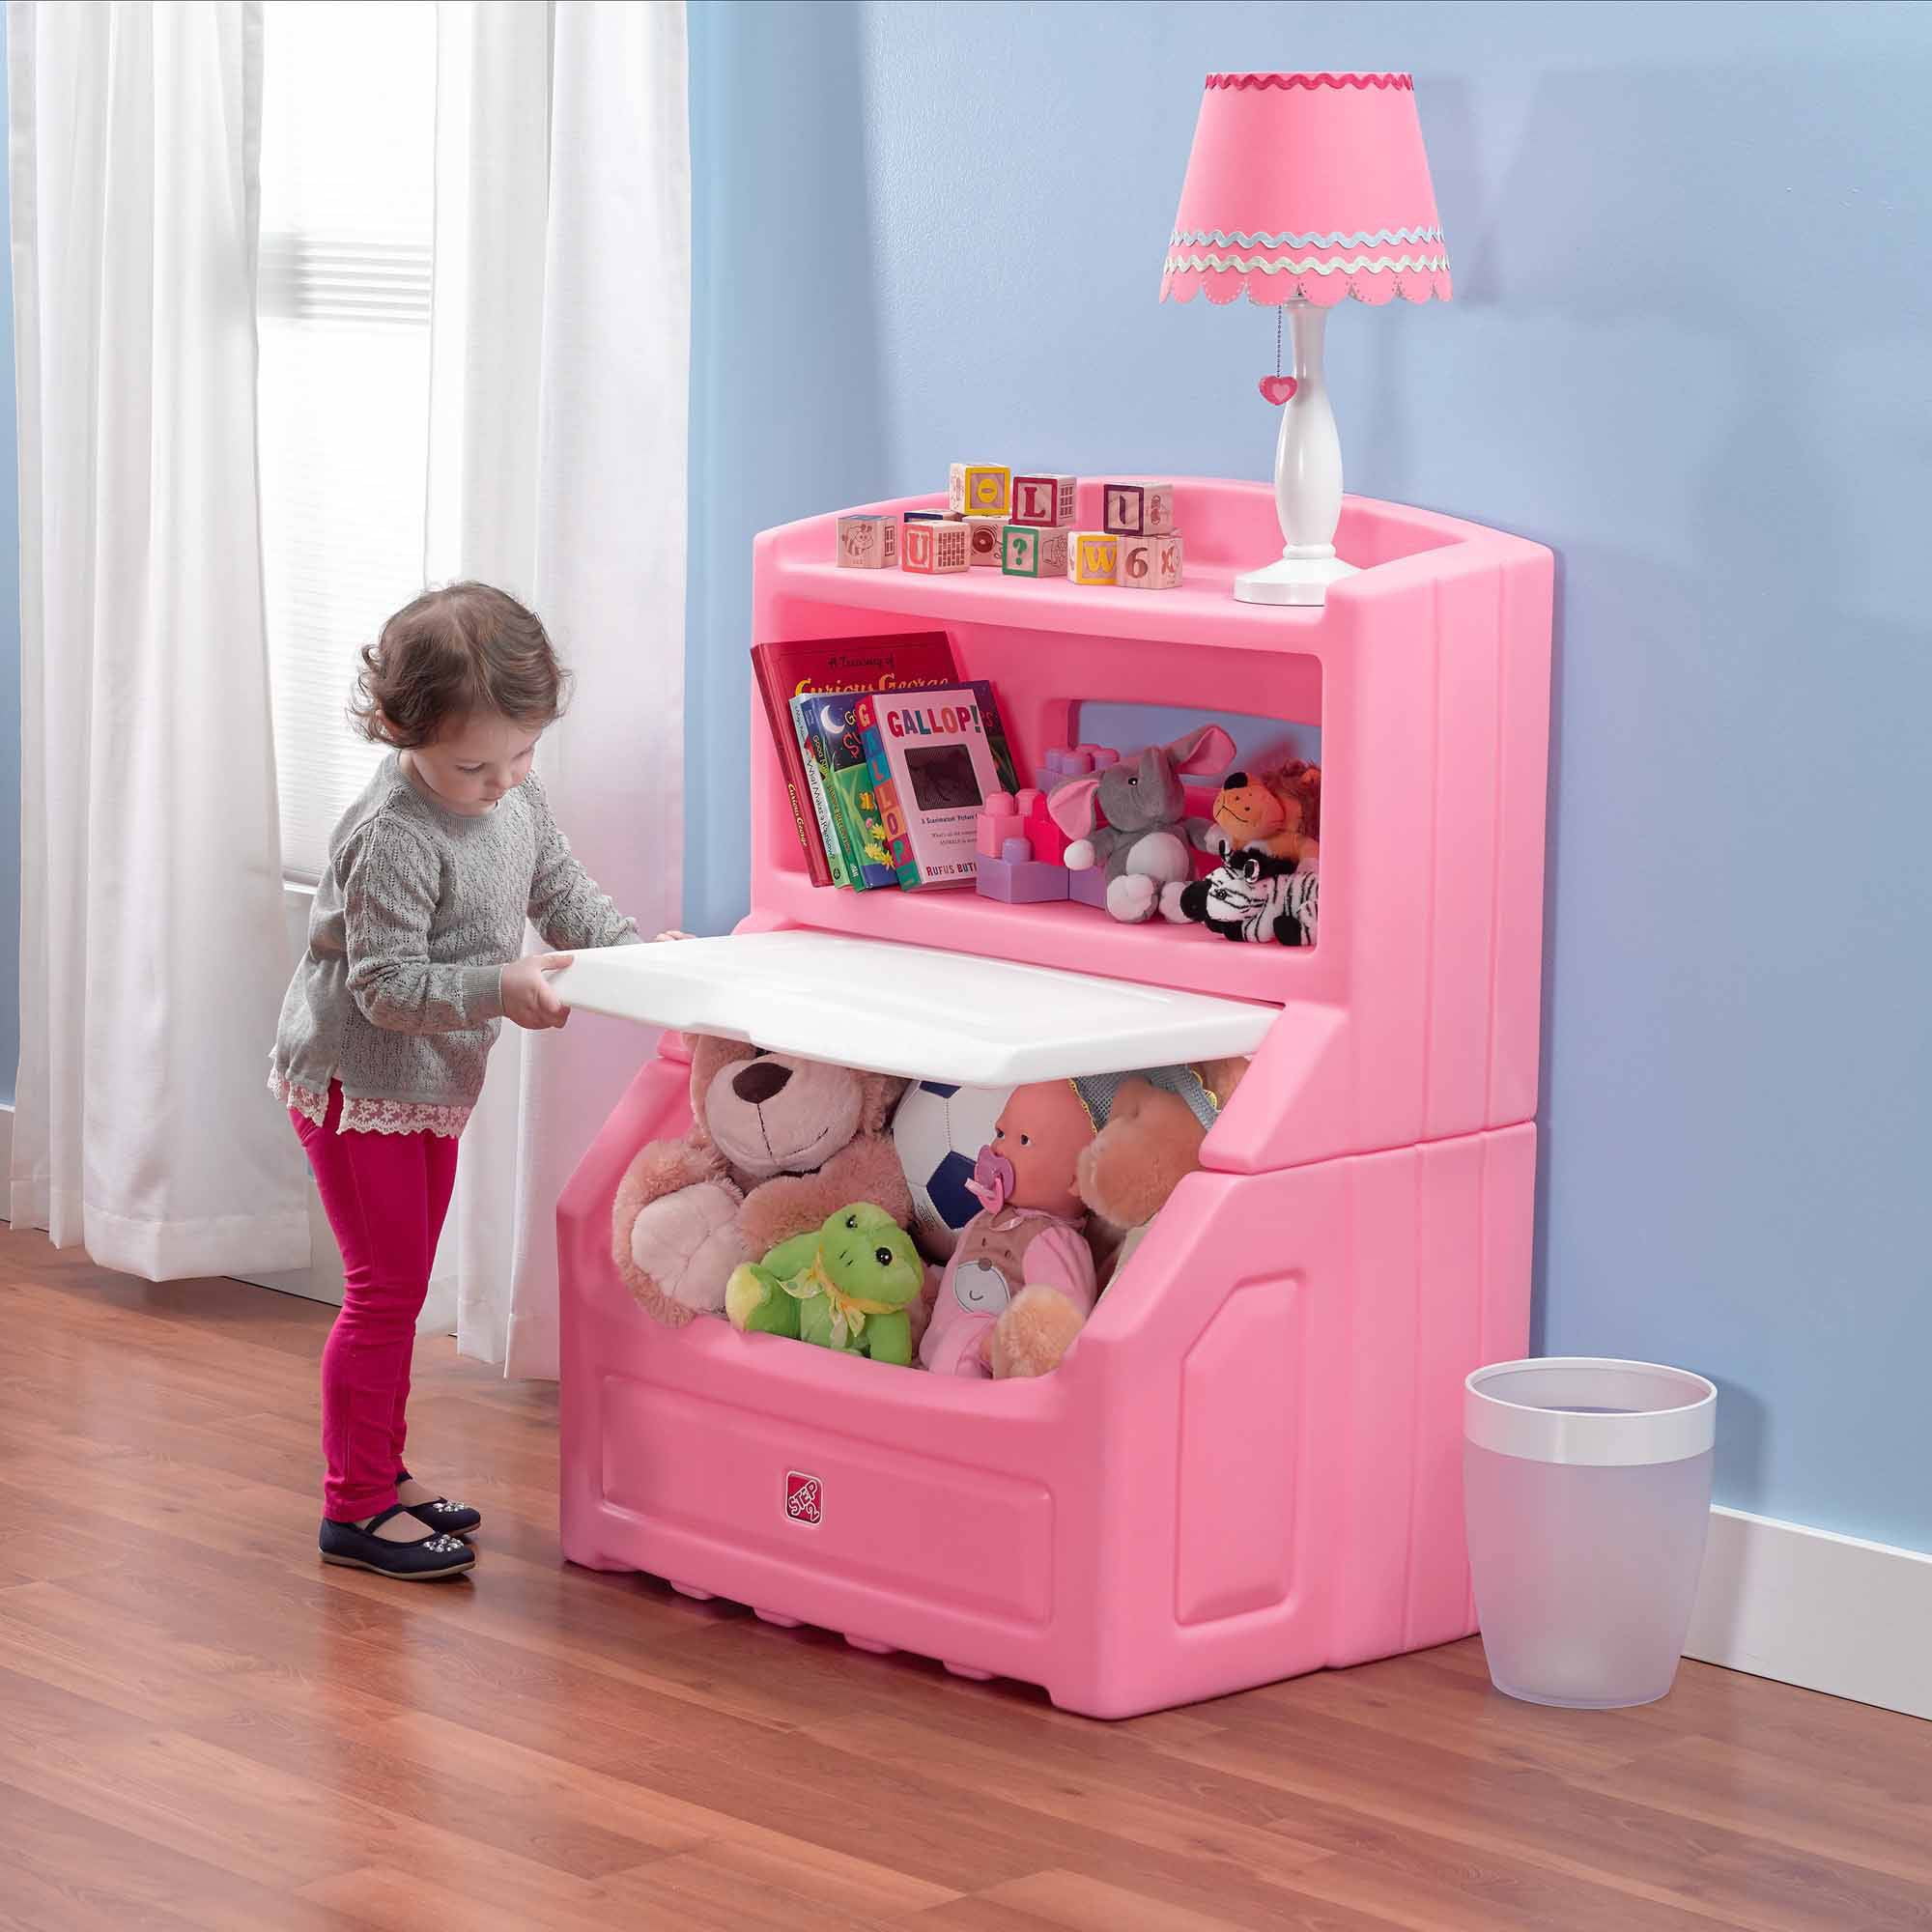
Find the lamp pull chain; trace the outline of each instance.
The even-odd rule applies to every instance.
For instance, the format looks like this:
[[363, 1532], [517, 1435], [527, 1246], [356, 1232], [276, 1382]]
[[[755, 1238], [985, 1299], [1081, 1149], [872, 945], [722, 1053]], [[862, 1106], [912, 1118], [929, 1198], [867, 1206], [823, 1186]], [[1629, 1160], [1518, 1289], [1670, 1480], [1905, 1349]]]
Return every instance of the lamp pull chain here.
[[1274, 376], [1262, 378], [1259, 386], [1260, 392], [1266, 401], [1278, 407], [1287, 403], [1294, 395], [1297, 385], [1295, 378], [1282, 375], [1283, 327], [1286, 304], [1276, 304], [1277, 336]]

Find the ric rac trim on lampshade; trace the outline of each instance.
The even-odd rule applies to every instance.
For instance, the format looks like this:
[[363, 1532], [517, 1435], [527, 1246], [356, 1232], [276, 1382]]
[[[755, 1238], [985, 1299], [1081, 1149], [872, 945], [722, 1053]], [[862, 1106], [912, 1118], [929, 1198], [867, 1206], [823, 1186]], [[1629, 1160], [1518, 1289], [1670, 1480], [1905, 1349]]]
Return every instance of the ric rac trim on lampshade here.
[[1297, 259], [1216, 254], [1169, 255], [1164, 262], [1161, 299], [1191, 300], [1197, 292], [1205, 293], [1211, 304], [1226, 305], [1245, 295], [1251, 302], [1272, 306], [1301, 298], [1326, 308], [1348, 298], [1372, 305], [1382, 305], [1397, 296], [1413, 303], [1451, 298], [1452, 286], [1447, 254]]
[[1273, 88], [1316, 90], [1321, 88], [1364, 90], [1370, 88], [1413, 92], [1413, 75], [1405, 72], [1374, 73], [1321, 72], [1282, 72], [1209, 73], [1206, 78], [1206, 89], [1263, 90]]
[[1253, 248], [1371, 246], [1444, 242], [1443, 230], [1435, 226], [1406, 228], [1388, 228], [1373, 231], [1254, 232], [1212, 230], [1175, 230], [1170, 236], [1170, 247], [1202, 246]]
[[1300, 261], [1258, 255], [1193, 254], [1168, 257], [1163, 266], [1166, 272], [1188, 270], [1307, 274], [1357, 273], [1378, 271], [1401, 273], [1446, 271], [1449, 266], [1446, 254], [1407, 256], [1356, 256], [1330, 259], [1312, 257]]

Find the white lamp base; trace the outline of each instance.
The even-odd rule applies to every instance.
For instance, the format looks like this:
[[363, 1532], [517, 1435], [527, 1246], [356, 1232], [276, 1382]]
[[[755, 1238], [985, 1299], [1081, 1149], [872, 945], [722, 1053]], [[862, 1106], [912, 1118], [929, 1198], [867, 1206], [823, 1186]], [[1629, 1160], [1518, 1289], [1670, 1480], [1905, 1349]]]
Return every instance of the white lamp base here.
[[1356, 574], [1358, 569], [1331, 554], [1325, 557], [1282, 558], [1271, 564], [1236, 577], [1233, 594], [1236, 601], [1265, 605], [1318, 607], [1324, 603], [1329, 585], [1346, 577]]
[[1321, 607], [1330, 584], [1356, 572], [1335, 554], [1334, 543], [1344, 496], [1341, 446], [1323, 375], [1322, 353], [1327, 311], [1299, 297], [1285, 304], [1293, 340], [1294, 389], [1282, 410], [1273, 476], [1276, 509], [1284, 546], [1280, 560], [1236, 577], [1233, 594], [1237, 601], [1261, 605]]

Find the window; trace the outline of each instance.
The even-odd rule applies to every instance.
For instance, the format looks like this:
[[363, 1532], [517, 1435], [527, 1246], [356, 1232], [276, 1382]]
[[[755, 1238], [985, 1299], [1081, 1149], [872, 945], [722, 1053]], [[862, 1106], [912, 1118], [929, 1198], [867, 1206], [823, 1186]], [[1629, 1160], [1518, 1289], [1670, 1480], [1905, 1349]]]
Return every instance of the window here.
[[326, 864], [328, 834], [381, 755], [344, 721], [359, 647], [373, 639], [384, 617], [423, 586], [429, 411], [437, 36], [435, 0], [284, 0], [265, 10], [259, 412], [265, 588], [285, 873], [313, 882]]

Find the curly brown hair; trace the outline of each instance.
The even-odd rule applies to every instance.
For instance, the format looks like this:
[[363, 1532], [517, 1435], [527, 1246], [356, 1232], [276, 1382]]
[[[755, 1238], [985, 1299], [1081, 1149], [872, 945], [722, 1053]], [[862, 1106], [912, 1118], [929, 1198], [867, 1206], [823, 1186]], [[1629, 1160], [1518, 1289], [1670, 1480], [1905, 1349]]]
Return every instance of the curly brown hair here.
[[536, 614], [507, 593], [480, 582], [466, 582], [425, 592], [388, 618], [375, 643], [364, 647], [350, 716], [364, 736], [402, 751], [431, 745], [446, 726], [473, 714], [495, 714], [539, 729], [560, 717], [568, 699], [569, 677]]

